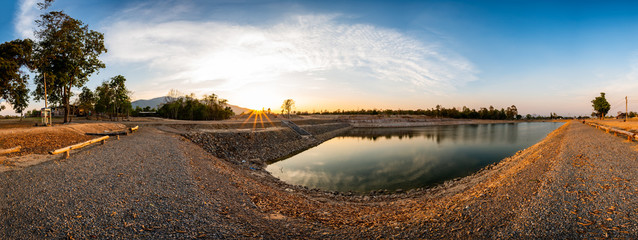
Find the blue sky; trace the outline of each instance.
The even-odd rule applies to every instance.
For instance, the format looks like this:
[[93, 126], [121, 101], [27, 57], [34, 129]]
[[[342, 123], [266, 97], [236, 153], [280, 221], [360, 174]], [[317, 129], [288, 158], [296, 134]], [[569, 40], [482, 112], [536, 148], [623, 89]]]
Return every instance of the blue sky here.
[[[121, 73], [126, 77], [134, 99], [146, 99], [164, 95], [171, 89], [202, 96], [213, 92], [237, 105], [253, 108], [278, 108], [286, 97], [295, 99], [299, 110], [382, 108], [404, 109], [431, 108], [439, 104], [446, 107], [485, 107], [492, 105], [500, 109], [515, 104], [521, 113], [547, 115], [551, 112], [570, 116], [591, 114], [590, 100], [605, 91], [614, 113], [624, 110], [624, 97], [629, 96], [630, 110], [638, 111], [638, 94], [638, 87], [638, 4], [628, 1], [312, 1], [140, 1], [57, 0], [51, 9], [60, 9], [88, 24], [90, 28], [104, 33], [109, 52], [101, 57], [108, 67], [90, 78], [88, 85], [92, 89], [104, 80]], [[41, 13], [31, 0], [0, 2], [0, 42], [32, 36], [33, 22]]]

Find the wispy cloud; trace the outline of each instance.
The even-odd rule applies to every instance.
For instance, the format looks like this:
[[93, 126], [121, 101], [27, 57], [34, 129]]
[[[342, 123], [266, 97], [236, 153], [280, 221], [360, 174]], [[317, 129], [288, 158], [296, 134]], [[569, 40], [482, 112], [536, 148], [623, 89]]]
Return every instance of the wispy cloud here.
[[39, 14], [39, 10], [37, 6], [38, 0], [20, 0], [18, 12], [16, 13], [16, 17], [14, 21], [14, 27], [17, 35], [21, 38], [34, 38], [35, 20]]
[[[347, 24], [339, 22], [339, 15], [304, 15], [292, 16], [270, 26], [256, 26], [217, 21], [174, 21], [166, 20], [150, 21], [138, 19], [134, 10], [129, 10], [105, 28], [106, 43], [109, 50], [107, 62], [140, 64], [152, 72], [157, 72], [152, 82], [171, 83], [186, 91], [183, 86], [190, 84], [196, 85], [205, 82], [218, 89], [229, 90], [237, 89], [252, 83], [263, 82], [305, 81], [308, 88], [318, 88], [311, 83], [322, 82], [349, 82], [364, 88], [376, 85], [400, 86], [426, 93], [441, 93], [478, 78], [473, 63], [436, 43], [418, 40], [398, 31], [366, 24]], [[148, 14], [147, 8], [143, 14]]]

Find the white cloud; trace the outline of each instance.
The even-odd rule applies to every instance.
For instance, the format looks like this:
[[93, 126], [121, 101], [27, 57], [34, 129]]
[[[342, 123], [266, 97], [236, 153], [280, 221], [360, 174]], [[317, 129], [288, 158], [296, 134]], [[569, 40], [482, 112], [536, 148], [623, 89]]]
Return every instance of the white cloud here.
[[20, 0], [18, 13], [17, 11], [16, 16], [14, 23], [14, 27], [16, 32], [20, 38], [29, 38], [34, 39], [35, 19], [39, 16], [39, 11], [37, 6], [38, 0]]
[[210, 82], [215, 88], [223, 90], [234, 90], [253, 83], [291, 81], [290, 76], [295, 76], [294, 81], [306, 81], [309, 88], [317, 88], [310, 83], [323, 82], [337, 83], [348, 82], [363, 89], [372, 86], [400, 86], [426, 93], [443, 93], [476, 78], [473, 63], [435, 43], [419, 40], [395, 30], [364, 24], [344, 24], [338, 22], [338, 16], [316, 15], [295, 16], [275, 24], [260, 27], [215, 21], [147, 21], [139, 19], [133, 11], [127, 9], [126, 15], [113, 20], [105, 29], [106, 44], [109, 52], [105, 61], [113, 63], [141, 64], [156, 75], [149, 83], [170, 83], [183, 92], [186, 85]]

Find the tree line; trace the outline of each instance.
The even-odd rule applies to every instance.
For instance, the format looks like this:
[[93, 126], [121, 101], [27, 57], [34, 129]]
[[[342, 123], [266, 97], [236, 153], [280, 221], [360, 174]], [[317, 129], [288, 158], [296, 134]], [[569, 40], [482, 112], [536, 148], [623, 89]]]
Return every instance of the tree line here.
[[300, 115], [316, 114], [329, 115], [421, 115], [440, 118], [480, 119], [507, 120], [522, 119], [522, 116], [518, 114], [518, 110], [515, 105], [505, 108], [497, 109], [490, 105], [488, 108], [482, 107], [478, 110], [469, 108], [464, 106], [460, 109], [454, 107], [452, 108], [448, 108], [438, 105], [436, 107], [431, 109], [403, 110], [397, 110], [387, 109], [383, 110], [373, 109], [349, 110], [344, 110], [338, 109], [334, 111], [324, 111], [311, 113], [307, 112], [299, 112]]
[[201, 99], [197, 99], [194, 93], [187, 95], [183, 95], [175, 90], [170, 90], [168, 96], [166, 96], [163, 104], [158, 108], [157, 113], [162, 117], [183, 120], [219, 120], [228, 119], [235, 115], [232, 109], [227, 104], [227, 100], [218, 97], [216, 94], [206, 95]]

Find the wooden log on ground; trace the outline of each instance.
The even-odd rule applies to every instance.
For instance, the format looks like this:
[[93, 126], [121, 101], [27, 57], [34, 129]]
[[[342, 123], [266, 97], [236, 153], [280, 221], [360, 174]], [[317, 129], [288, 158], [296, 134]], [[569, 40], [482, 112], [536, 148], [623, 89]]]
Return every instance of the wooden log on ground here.
[[588, 124], [595, 127], [598, 129], [602, 129], [606, 131], [608, 133], [612, 133], [616, 136], [619, 134], [626, 135], [628, 140], [630, 141], [633, 139], [634, 139], [638, 140], [638, 134], [628, 131], [605, 126], [594, 123], [590, 123]]
[[20, 152], [21, 148], [21, 146], [17, 146], [12, 148], [6, 149], [0, 149], [0, 154], [5, 154], [17, 152]]
[[66, 147], [62, 148], [49, 152], [49, 153], [53, 155], [62, 153], [66, 153], [64, 158], [68, 158], [70, 154], [69, 151], [72, 150], [78, 149], [94, 143], [99, 142], [101, 141], [103, 145], [106, 142], [104, 141], [110, 137], [108, 136], [104, 136], [102, 137], [101, 137], [90, 140], [80, 143]]
[[139, 126], [134, 126], [136, 127], [131, 127], [130, 130], [131, 134], [132, 133], [138, 130], [139, 128]]
[[85, 133], [85, 135], [89, 135], [104, 136], [111, 136], [126, 135], [127, 133], [127, 131], [125, 130], [121, 131], [112, 132], [96, 133]]

